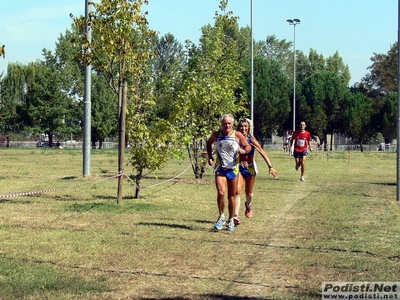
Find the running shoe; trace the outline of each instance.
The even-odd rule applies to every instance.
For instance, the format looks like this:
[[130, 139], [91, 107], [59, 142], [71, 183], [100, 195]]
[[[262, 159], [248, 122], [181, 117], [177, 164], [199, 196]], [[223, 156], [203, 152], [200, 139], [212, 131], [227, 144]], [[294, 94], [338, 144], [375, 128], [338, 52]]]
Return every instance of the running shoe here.
[[245, 207], [246, 207], [245, 211], [245, 215], [247, 218], [251, 218], [252, 216], [252, 211], [251, 204], [248, 204], [246, 201], [245, 203]]
[[300, 181], [305, 181], [305, 180], [304, 176], [301, 176], [300, 179]]
[[227, 230], [230, 231], [234, 231], [235, 229], [235, 224], [233, 218], [229, 220], [228, 226]]
[[299, 168], [299, 166], [296, 165], [295, 168], [296, 172]]
[[238, 215], [237, 215], [233, 217], [233, 221], [235, 226], [237, 226], [241, 224], [241, 222]]
[[217, 221], [214, 226], [215, 229], [220, 230], [221, 230], [226, 223], [225, 217], [221, 215], [220, 215]]

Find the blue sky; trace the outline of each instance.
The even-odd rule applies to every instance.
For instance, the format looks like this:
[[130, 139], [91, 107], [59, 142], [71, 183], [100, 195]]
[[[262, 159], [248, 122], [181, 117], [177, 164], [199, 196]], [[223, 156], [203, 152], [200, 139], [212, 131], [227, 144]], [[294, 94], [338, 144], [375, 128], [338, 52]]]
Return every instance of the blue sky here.
[[[264, 40], [269, 35], [276, 35], [278, 39], [293, 41], [293, 26], [289, 26], [286, 20], [296, 18], [301, 19], [301, 24], [296, 26], [296, 49], [308, 54], [311, 48], [326, 57], [332, 55], [337, 51], [349, 67], [352, 77], [350, 84], [357, 82], [367, 73], [367, 67], [371, 65], [370, 59], [374, 53], [387, 53], [391, 45], [397, 40], [398, 24], [398, 2], [393, 0], [253, 0], [253, 31], [255, 40]], [[53, 50], [59, 36], [72, 26], [69, 14], [84, 15], [84, 0], [0, 0], [0, 16], [2, 27], [0, 34], [0, 44], [6, 44], [6, 59], [0, 58], [0, 72], [5, 71], [9, 62], [27, 63], [42, 58], [42, 48]], [[182, 44], [187, 39], [197, 43], [201, 33], [201, 27], [207, 24], [213, 24], [214, 11], [218, 11], [219, 0], [149, 0], [149, 5], [145, 5], [144, 9], [149, 11], [148, 19], [151, 28], [157, 30], [161, 34], [172, 33]], [[239, 17], [240, 27], [251, 26], [251, 0], [229, 0], [227, 9], [233, 11], [234, 15]]]

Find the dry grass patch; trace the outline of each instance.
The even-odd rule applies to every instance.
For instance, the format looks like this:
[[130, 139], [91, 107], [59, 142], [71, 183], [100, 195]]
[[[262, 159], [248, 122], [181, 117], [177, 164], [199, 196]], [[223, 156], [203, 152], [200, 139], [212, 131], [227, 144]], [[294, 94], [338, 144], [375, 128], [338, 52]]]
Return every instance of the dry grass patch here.
[[[217, 217], [216, 194], [212, 173], [208, 168], [204, 180], [194, 180], [186, 161], [173, 161], [167, 167], [156, 174], [149, 174], [143, 180], [139, 199], [133, 199], [134, 188], [127, 180], [124, 186], [124, 200], [121, 206], [116, 204], [117, 180], [108, 178], [114, 175], [117, 164], [117, 151], [94, 151], [91, 164], [93, 175], [82, 179], [82, 160], [79, 150], [30, 150], [8, 149], [0, 152], [5, 171], [0, 176], [0, 187], [4, 193], [52, 189], [56, 190], [35, 195], [0, 198], [0, 236], [2, 243], [0, 254], [0, 284], [11, 284], [10, 288], [0, 291], [0, 298], [15, 299], [63, 298], [68, 299], [312, 299], [320, 297], [321, 281], [396, 281], [399, 266], [399, 206], [395, 199], [395, 154], [379, 153], [330, 153], [329, 157], [313, 153], [309, 156], [306, 182], [299, 182], [299, 173], [294, 170], [293, 158], [278, 152], [268, 152], [280, 174], [280, 180], [275, 180], [268, 176], [266, 165], [260, 160], [259, 165], [260, 171], [254, 193], [254, 217], [249, 219], [242, 217], [242, 224], [233, 232], [222, 231], [216, 232], [212, 229]], [[24, 268], [25, 289], [18, 289], [22, 279], [7, 275], [13, 269]], [[57, 284], [47, 285], [51, 278], [59, 278]]]

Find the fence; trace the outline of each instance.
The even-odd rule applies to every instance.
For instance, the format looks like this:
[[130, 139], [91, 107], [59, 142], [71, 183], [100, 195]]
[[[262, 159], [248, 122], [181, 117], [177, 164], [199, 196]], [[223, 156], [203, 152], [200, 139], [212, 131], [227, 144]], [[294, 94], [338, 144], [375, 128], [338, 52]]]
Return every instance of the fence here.
[[[363, 145], [363, 151], [371, 152], [372, 151], [396, 152], [397, 150], [397, 145], [387, 144], [385, 146], [380, 148], [379, 145], [373, 144], [365, 144], [367, 145]], [[351, 150], [356, 151], [360, 151], [360, 145], [346, 144], [342, 144], [344, 145], [333, 145], [331, 150], [329, 151], [349, 151]], [[263, 146], [265, 150], [283, 150], [283, 143], [265, 143]], [[317, 150], [322, 151], [322, 148]]]
[[[397, 152], [397, 145], [387, 144], [383, 147], [379, 147], [379, 145], [368, 145], [363, 145], [363, 151], [369, 152], [374, 151]], [[28, 148], [37, 148], [37, 141], [11, 141], [11, 147]], [[346, 145], [333, 145], [331, 151], [349, 151], [351, 150], [356, 151], [360, 151], [360, 146], [358, 145], [344, 144]], [[79, 149], [83, 148], [83, 142], [78, 141], [74, 141], [69, 140], [60, 143], [62, 148], [72, 149], [76, 148]], [[265, 143], [263, 146], [265, 150], [283, 150], [283, 143], [275, 143]], [[119, 144], [115, 142], [102, 142], [102, 149], [117, 149]], [[100, 143], [96, 142], [96, 149], [99, 149], [99, 144]], [[5, 143], [0, 143], [0, 147], [4, 146], [5, 148]], [[55, 142], [52, 146], [55, 147]], [[319, 151], [323, 151], [320, 148]]]
[[[48, 148], [48, 143], [44, 144], [45, 146], [38, 147], [38, 142], [34, 141], [21, 141], [15, 140], [17, 141], [11, 141], [11, 147], [24, 148]], [[76, 141], [72, 141], [68, 141], [60, 142], [60, 146], [63, 148], [72, 149], [76, 148], [79, 149], [83, 148], [83, 142]], [[102, 148], [105, 149], [117, 149], [118, 147], [118, 143], [112, 142], [103, 142], [102, 144]], [[96, 143], [96, 148], [100, 147], [98, 142], [96, 142]], [[53, 143], [53, 147], [55, 148], [57, 143]], [[4, 145], [0, 145], [1, 146], [6, 146]]]

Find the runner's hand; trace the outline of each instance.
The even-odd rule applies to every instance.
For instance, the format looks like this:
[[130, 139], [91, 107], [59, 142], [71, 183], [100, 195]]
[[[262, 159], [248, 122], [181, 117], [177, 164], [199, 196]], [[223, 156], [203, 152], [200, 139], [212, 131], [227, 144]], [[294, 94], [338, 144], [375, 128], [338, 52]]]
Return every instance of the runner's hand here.
[[279, 174], [273, 167], [269, 169], [269, 174], [275, 178], [275, 179], [279, 179]]

